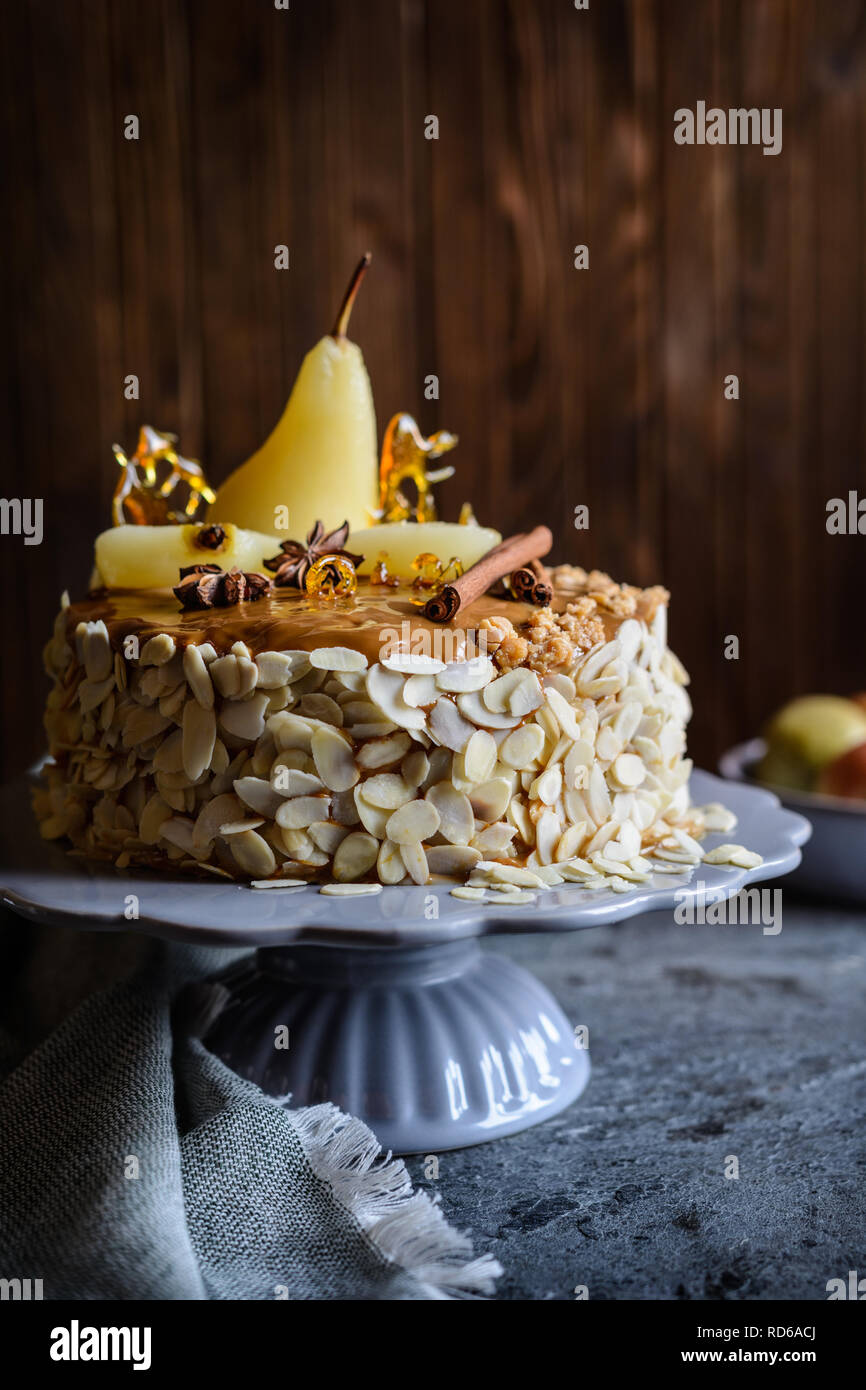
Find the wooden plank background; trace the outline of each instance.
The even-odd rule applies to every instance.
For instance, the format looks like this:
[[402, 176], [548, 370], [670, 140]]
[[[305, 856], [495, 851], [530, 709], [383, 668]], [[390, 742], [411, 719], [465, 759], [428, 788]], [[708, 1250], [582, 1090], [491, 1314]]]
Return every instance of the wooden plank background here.
[[[460, 433], [457, 477], [441, 489], [442, 515], [453, 516], [464, 498], [504, 532], [538, 520], [555, 528], [558, 557], [673, 589], [672, 642], [693, 674], [692, 750], [706, 765], [794, 691], [866, 687], [862, 609], [866, 537], [826, 534], [826, 499], [865, 489], [864, 262], [866, 255], [866, 6], [858, 0], [593, 0], [585, 13], [562, 0], [297, 0], [284, 12], [265, 0], [20, 0], [2, 10], [2, 142], [9, 206], [2, 223], [3, 495], [45, 497], [44, 545], [0, 538], [3, 591], [19, 640], [4, 643], [3, 767], [15, 772], [40, 748], [41, 652], [61, 589], [86, 586], [93, 535], [108, 522], [115, 438], [131, 447], [142, 419], [179, 432], [184, 452], [201, 457], [216, 482], [255, 448], [279, 414], [303, 352], [327, 329], [353, 261], [369, 246], [376, 259], [352, 321], [373, 378], [380, 428], [398, 407]], [[783, 153], [771, 158], [755, 147], [678, 147], [673, 140], [673, 111], [697, 103], [783, 108]], [[142, 400], [124, 401], [123, 378], [136, 372]], [[275, 244], [290, 246], [291, 270], [274, 270]], [[426, 374], [439, 374], [439, 402], [423, 400]], [[723, 378], [739, 375], [740, 401], [723, 399]], [[573, 247], [588, 244], [590, 270], [573, 269]], [[589, 532], [572, 527], [577, 504], [590, 506]], [[740, 660], [724, 660], [725, 635], [740, 637]], [[124, 140], [123, 120], [139, 115], [140, 140]], [[424, 139], [425, 115], [439, 116], [439, 141]]]

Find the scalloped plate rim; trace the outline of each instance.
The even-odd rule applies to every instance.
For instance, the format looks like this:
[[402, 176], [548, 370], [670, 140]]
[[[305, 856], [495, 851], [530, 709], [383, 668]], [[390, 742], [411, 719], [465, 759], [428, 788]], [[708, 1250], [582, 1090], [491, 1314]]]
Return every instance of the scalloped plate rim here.
[[[337, 897], [322, 895], [313, 887], [284, 892], [255, 890], [241, 884], [97, 868], [41, 841], [29, 806], [28, 775], [6, 786], [0, 794], [0, 848], [9, 849], [11, 819], [20, 837], [22, 801], [28, 817], [23, 843], [49, 861], [45, 868], [16, 870], [0, 866], [0, 900], [25, 919], [93, 931], [139, 930], [168, 939], [219, 946], [275, 946], [295, 944], [386, 946], [421, 946], [485, 935], [577, 930], [615, 922], [673, 906], [685, 890], [697, 895], [700, 881], [708, 892], [731, 894], [743, 887], [788, 873], [800, 864], [800, 848], [812, 832], [807, 819], [784, 808], [773, 792], [697, 770], [691, 775], [695, 803], [721, 799], [745, 805], [747, 812], [773, 811], [773, 816], [760, 815], [760, 830], [742, 839], [764, 853], [765, 863], [752, 870], [699, 864], [691, 880], [640, 885], [627, 894], [562, 885], [538, 896], [534, 903], [515, 907], [470, 902], [450, 897], [451, 884], [386, 888], [378, 895]], [[57, 900], [65, 882], [74, 894], [86, 883], [97, 889], [113, 884], [119, 901], [134, 893], [143, 900], [155, 888], [168, 903], [162, 912], [151, 906], [130, 921], [120, 906], [109, 911], [97, 900], [70, 906]], [[227, 912], [231, 893], [243, 913], [256, 901], [257, 924], [211, 923], [201, 920], [208, 902], [218, 902], [220, 912]], [[423, 914], [432, 894], [448, 909], [444, 916], [428, 920]], [[46, 894], [44, 885], [58, 880], [55, 893]], [[709, 845], [725, 838], [717, 834], [708, 837]], [[194, 903], [198, 920], [187, 910]]]

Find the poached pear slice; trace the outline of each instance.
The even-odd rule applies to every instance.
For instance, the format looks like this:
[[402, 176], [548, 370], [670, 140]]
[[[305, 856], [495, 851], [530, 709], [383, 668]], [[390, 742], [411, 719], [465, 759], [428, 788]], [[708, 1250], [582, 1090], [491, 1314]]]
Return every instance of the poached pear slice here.
[[438, 521], [417, 523], [409, 522], [384, 523], [372, 527], [351, 531], [347, 543], [349, 551], [364, 555], [364, 562], [359, 568], [359, 574], [367, 575], [384, 551], [388, 573], [411, 582], [417, 573], [412, 567], [412, 561], [422, 553], [434, 554], [445, 566], [453, 556], [459, 559], [465, 571], [501, 540], [501, 534], [491, 528]]
[[236, 568], [246, 572], [268, 573], [264, 568], [264, 560], [278, 551], [273, 536], [242, 529], [228, 522], [223, 526], [224, 540], [215, 548], [197, 544], [199, 535], [213, 530], [212, 523], [154, 526], [126, 525], [112, 528], [100, 534], [95, 541], [96, 583], [110, 589], [140, 589], [173, 587], [178, 584], [180, 568], [196, 564], [216, 564], [225, 570]]

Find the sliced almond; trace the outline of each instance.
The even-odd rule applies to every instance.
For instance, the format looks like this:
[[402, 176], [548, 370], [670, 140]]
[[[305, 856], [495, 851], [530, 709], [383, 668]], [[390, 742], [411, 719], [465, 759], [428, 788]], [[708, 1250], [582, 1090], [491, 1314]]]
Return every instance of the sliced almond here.
[[440, 690], [457, 693], [480, 691], [494, 679], [495, 668], [488, 656], [479, 656], [468, 660], [450, 663], [436, 676], [436, 684]]
[[[80, 624], [78, 628], [83, 628], [81, 657], [86, 670], [88, 681], [96, 685], [113, 674], [114, 659], [106, 626], [102, 619], [95, 622]], [[172, 643], [172, 655], [174, 647], [173, 641], [169, 638]]]
[[520, 723], [520, 717], [505, 713], [490, 710], [484, 702], [483, 697], [487, 692], [488, 686], [484, 691], [467, 693], [458, 695], [457, 702], [461, 714], [475, 725], [490, 729], [512, 729]]
[[340, 728], [344, 722], [342, 709], [333, 698], [321, 692], [312, 692], [302, 696], [297, 707], [297, 713], [316, 720]]
[[762, 856], [740, 845], [732, 844], [723, 844], [703, 854], [703, 862], [709, 864], [727, 864], [748, 869], [758, 867], [763, 861]]
[[620, 708], [612, 723], [612, 727], [624, 746], [629, 744], [637, 731], [643, 715], [643, 706], [638, 700], [627, 700]]
[[576, 825], [567, 826], [556, 845], [553, 856], [554, 862], [560, 862], [571, 859], [577, 855], [583, 842], [586, 838], [587, 830], [587, 822], [582, 822]]
[[257, 879], [265, 878], [274, 872], [276, 861], [272, 848], [263, 837], [254, 830], [248, 830], [243, 833], [231, 836], [229, 843], [232, 855], [235, 861], [244, 872]]
[[300, 796], [289, 800], [281, 800], [274, 816], [276, 823], [285, 829], [305, 829], [314, 822], [328, 818], [330, 799], [327, 795]]
[[596, 740], [595, 749], [596, 756], [603, 762], [612, 762], [622, 751], [622, 742], [613, 729], [608, 724], [600, 729]]
[[483, 877], [491, 883], [507, 885], [513, 887], [521, 887], [525, 886], [543, 888], [545, 883], [540, 876], [532, 871], [521, 866], [506, 864], [497, 861], [483, 860], [477, 866], [476, 875]]
[[302, 888], [308, 886], [306, 880], [289, 878], [280, 878], [277, 879], [252, 880], [250, 884], [251, 888], [260, 890], [285, 889], [285, 890]]
[[338, 683], [341, 688], [342, 697], [348, 697], [352, 694], [363, 693], [366, 688], [366, 670], [357, 672], [338, 672], [332, 674], [331, 680]]
[[476, 849], [485, 857], [500, 855], [508, 857], [512, 854], [513, 840], [515, 832], [514, 827], [504, 822], [496, 822], [486, 827], [473, 836], [470, 846]]
[[425, 780], [429, 772], [430, 764], [426, 753], [423, 749], [419, 748], [407, 754], [401, 764], [400, 773], [407, 785], [414, 788], [419, 787]]
[[529, 792], [530, 799], [536, 799], [551, 807], [556, 804], [561, 794], [563, 785], [562, 770], [558, 764], [548, 768], [537, 777], [532, 780]]
[[452, 699], [443, 694], [428, 713], [431, 733], [438, 743], [458, 753], [463, 752], [474, 733], [474, 728], [464, 720]]
[[642, 784], [646, 775], [646, 769], [642, 761], [637, 755], [628, 753], [621, 753], [616, 759], [611, 770], [612, 777], [619, 786], [626, 790], [633, 790]]
[[399, 672], [389, 671], [378, 663], [370, 668], [367, 674], [367, 691], [370, 698], [389, 722], [406, 729], [422, 729], [426, 723], [424, 711], [410, 706], [405, 701], [402, 694], [405, 679]]
[[323, 884], [319, 890], [322, 895], [343, 897], [358, 896], [372, 896], [382, 892], [382, 885], [378, 883], [341, 883]]
[[431, 705], [435, 702], [439, 694], [434, 677], [428, 674], [417, 674], [409, 677], [405, 682], [403, 689], [403, 700], [412, 707], [419, 708]]
[[[525, 683], [533, 681], [538, 686], [537, 676], [523, 668], [517, 667], [489, 683], [484, 689], [481, 696], [483, 704], [489, 712], [501, 714], [515, 713], [510, 706], [511, 700]], [[538, 705], [542, 699], [539, 686]], [[521, 709], [521, 714], [529, 711]]]
[[238, 797], [230, 793], [224, 793], [205, 802], [194, 824], [192, 836], [192, 848], [204, 850], [209, 847], [218, 834], [221, 825], [236, 819], [242, 815], [242, 804]]
[[271, 787], [281, 798], [289, 798], [301, 795], [314, 795], [324, 790], [324, 785], [319, 777], [312, 773], [277, 761], [272, 770], [270, 780]]
[[264, 824], [263, 818], [245, 818], [238, 821], [230, 821], [223, 824], [219, 827], [219, 835], [228, 840], [233, 836], [243, 834], [249, 831], [257, 829]]
[[264, 779], [253, 776], [245, 776], [235, 780], [233, 786], [236, 794], [246, 806], [268, 819], [274, 819], [277, 811], [283, 804], [284, 798], [274, 790], [270, 782]]
[[216, 736], [216, 719], [213, 709], [207, 709], [194, 700], [189, 700], [185, 705], [183, 714], [182, 739], [183, 770], [190, 781], [194, 783], [209, 766], [212, 758]]
[[154, 769], [161, 772], [177, 772], [183, 770], [183, 735], [182, 730], [178, 729], [161, 742], [154, 755], [153, 762]]
[[276, 825], [275, 829], [285, 850], [293, 859], [302, 862], [307, 862], [310, 856], [316, 854], [316, 847], [312, 839], [306, 830], [294, 829], [283, 829]]
[[720, 803], [711, 803], [699, 808], [705, 828], [709, 831], [717, 831], [726, 833], [735, 828], [737, 821], [737, 816]]
[[324, 684], [328, 676], [327, 672], [309, 667], [305, 674], [291, 681], [291, 690], [294, 698], [298, 699], [305, 694], [319, 690]]
[[591, 770], [587, 788], [586, 801], [591, 817], [597, 826], [601, 826], [610, 818], [612, 807], [609, 793], [601, 767], [596, 764]]
[[497, 777], [489, 780], [474, 788], [469, 795], [469, 800], [475, 816], [480, 820], [486, 822], [498, 821], [505, 813], [511, 799], [512, 789], [508, 780], [503, 777]]
[[407, 785], [401, 775], [393, 773], [380, 773], [366, 779], [363, 785], [364, 800], [372, 806], [392, 811], [402, 806], [415, 797], [415, 789]]
[[[293, 661], [292, 654], [276, 651], [267, 651], [256, 654], [255, 661], [257, 671], [256, 684], [259, 689], [272, 690], [287, 685], [294, 666], [296, 670], [302, 663], [297, 660]], [[309, 670], [309, 664], [304, 653], [303, 666]], [[303, 673], [298, 669], [298, 675]]]
[[389, 655], [380, 658], [381, 665], [390, 671], [398, 672], [408, 675], [426, 675], [433, 676], [445, 670], [445, 663], [438, 659], [421, 653], [407, 652], [395, 652]]
[[380, 840], [386, 838], [386, 828], [391, 812], [387, 810], [374, 806], [366, 800], [363, 794], [364, 783], [358, 783], [354, 789], [355, 805], [358, 817], [365, 830]]
[[143, 809], [139, 820], [138, 837], [146, 845], [156, 845], [160, 838], [162, 825], [172, 817], [172, 809], [160, 795], [155, 793], [148, 800]]
[[576, 689], [574, 681], [563, 673], [552, 673], [545, 676], [542, 683], [545, 691], [550, 688], [556, 689], [568, 703], [574, 702], [576, 695]]
[[619, 655], [627, 662], [633, 661], [637, 655], [643, 636], [643, 631], [640, 623], [634, 619], [626, 619], [620, 625], [616, 634], [616, 647]]
[[432, 873], [456, 877], [467, 875], [481, 860], [482, 856], [479, 850], [463, 844], [446, 844], [427, 847], [426, 854], [429, 870]]
[[389, 720], [383, 718], [369, 723], [355, 723], [347, 727], [347, 732], [355, 741], [362, 742], [369, 739], [376, 739], [395, 732], [397, 727], [395, 723]]
[[552, 864], [554, 857], [555, 851], [563, 830], [562, 820], [558, 814], [552, 810], [546, 808], [539, 817], [535, 824], [536, 838], [536, 846], [535, 851], [542, 864]]
[[411, 747], [411, 741], [407, 733], [400, 731], [385, 737], [373, 739], [363, 744], [356, 752], [356, 760], [364, 769], [374, 769], [391, 765], [408, 754]]
[[449, 782], [442, 782], [429, 788], [425, 794], [425, 800], [435, 808], [439, 818], [439, 833], [452, 845], [467, 846], [474, 835], [475, 827], [475, 815], [469, 797], [459, 791]]
[[400, 853], [406, 870], [416, 884], [425, 885], [429, 880], [429, 866], [425, 851], [421, 844], [417, 842], [400, 844]]
[[115, 683], [114, 675], [112, 674], [97, 683], [86, 680], [82, 682], [78, 689], [78, 693], [81, 713], [86, 714], [90, 713], [101, 705], [113, 690]]
[[222, 705], [219, 718], [221, 727], [234, 736], [249, 742], [255, 742], [264, 731], [266, 714], [268, 709], [268, 697], [263, 693], [256, 693], [248, 699], [227, 702]]
[[314, 726], [311, 721], [293, 713], [284, 711], [270, 716], [267, 721], [267, 728], [273, 735], [277, 748], [281, 750], [298, 749], [309, 753], [311, 749], [311, 740]]
[[382, 884], [393, 885], [400, 883], [406, 875], [406, 870], [401, 853], [401, 847], [386, 838], [382, 843], [377, 858], [377, 874]]
[[196, 645], [190, 645], [184, 650], [182, 662], [184, 675], [195, 699], [206, 709], [212, 708], [214, 703], [214, 690], [208, 667], [203, 658], [200, 647]]
[[239, 696], [241, 692], [241, 674], [237, 657], [233, 655], [226, 655], [216, 659], [209, 667], [209, 671], [212, 681], [220, 695], [225, 699], [229, 699]]
[[161, 827], [161, 839], [165, 840], [176, 847], [188, 853], [192, 851], [193, 845], [192, 841], [193, 823], [187, 817], [175, 816], [163, 823]]
[[157, 710], [141, 706], [137, 706], [130, 709], [123, 726], [122, 744], [124, 748], [132, 748], [144, 743], [164, 732], [171, 722]]
[[576, 710], [562, 695], [555, 687], [547, 687], [544, 692], [544, 696], [547, 706], [557, 721], [561, 733], [576, 741], [581, 738], [581, 731]]
[[354, 831], [347, 835], [338, 847], [333, 859], [333, 872], [336, 882], [348, 882], [358, 879], [368, 872], [376, 862], [379, 850], [379, 842], [374, 836], [360, 831]]
[[592, 745], [582, 738], [570, 743], [569, 749], [563, 761], [563, 777], [566, 788], [579, 790], [587, 784], [590, 769], [594, 759], [594, 751]]
[[619, 826], [611, 820], [599, 827], [592, 836], [584, 850], [585, 858], [591, 858], [593, 854], [604, 849], [610, 841], [615, 838], [619, 830]]
[[545, 740], [544, 732], [538, 723], [529, 722], [508, 733], [499, 747], [499, 757], [502, 762], [515, 769], [522, 769], [530, 767], [539, 759], [544, 748]]
[[[388, 820], [386, 830], [388, 838], [400, 845], [416, 844], [430, 838], [439, 829], [440, 817], [434, 805], [426, 801], [414, 800], [401, 807], [392, 814]], [[411, 873], [408, 864], [406, 869]]]
[[315, 669], [324, 671], [351, 672], [359, 672], [365, 670], [368, 665], [367, 657], [363, 653], [353, 649], [341, 646], [314, 648], [309, 654], [310, 665]]
[[[174, 657], [176, 649], [175, 641], [169, 634], [159, 633], [147, 640], [141, 650], [139, 661], [140, 667], [153, 666], [160, 667], [166, 665]], [[85, 644], [85, 652], [87, 652], [87, 638]], [[88, 637], [92, 636], [91, 632]]]
[[335, 792], [347, 791], [357, 783], [360, 775], [350, 744], [342, 733], [326, 725], [316, 729], [311, 737], [311, 749], [317, 772], [326, 787]]
[[571, 881], [580, 881], [591, 880], [597, 877], [596, 871], [591, 863], [584, 859], [575, 858], [566, 862], [558, 863], [557, 868], [564, 878]]
[[[458, 708], [452, 700], [446, 696], [442, 696], [431, 708], [428, 715], [430, 732], [438, 743], [457, 752], [462, 752], [474, 732], [474, 727], [463, 718]], [[469, 698], [461, 695], [460, 699]]]
[[348, 828], [338, 824], [331, 820], [324, 820], [310, 823], [307, 832], [315, 845], [319, 849], [331, 857], [348, 833]]
[[495, 739], [487, 730], [477, 729], [470, 738], [462, 755], [462, 771], [468, 781], [474, 785], [478, 785], [488, 780], [492, 775], [496, 764], [498, 752]]

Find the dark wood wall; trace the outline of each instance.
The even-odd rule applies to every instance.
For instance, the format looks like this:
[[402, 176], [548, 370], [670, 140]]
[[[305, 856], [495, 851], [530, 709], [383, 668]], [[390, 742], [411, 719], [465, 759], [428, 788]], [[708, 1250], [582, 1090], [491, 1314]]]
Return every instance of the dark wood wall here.
[[[47, 531], [41, 548], [2, 537], [3, 593], [20, 641], [5, 640], [3, 746], [8, 771], [18, 769], [39, 747], [40, 649], [62, 588], [86, 585], [92, 535], [107, 524], [115, 438], [132, 446], [141, 420], [175, 431], [218, 482], [262, 440], [280, 411], [302, 354], [329, 325], [349, 270], [363, 248], [376, 256], [352, 323], [372, 375], [380, 427], [398, 407], [460, 433], [457, 477], [440, 490], [445, 517], [469, 497], [481, 519], [508, 531], [535, 519], [555, 528], [559, 558], [672, 588], [672, 641], [693, 674], [693, 750], [707, 764], [794, 691], [866, 686], [861, 599], [866, 537], [827, 535], [826, 500], [857, 488], [865, 496], [866, 5], [853, 0], [593, 0], [587, 13], [562, 0], [293, 0], [287, 13], [266, 0], [18, 0], [3, 7], [2, 142], [9, 205], [2, 221], [3, 495], [45, 497]], [[783, 147], [775, 158], [754, 147], [676, 146], [673, 112], [696, 103], [783, 108]], [[123, 400], [127, 373], [141, 377], [141, 401]], [[275, 244], [290, 246], [291, 269], [274, 270]], [[427, 374], [440, 376], [440, 401], [423, 400]], [[139, 115], [140, 140], [124, 140], [124, 116]], [[589, 245], [590, 269], [573, 269], [573, 247]], [[590, 531], [574, 530], [573, 509], [590, 506]], [[726, 374], [739, 375], [740, 400], [723, 399]], [[740, 660], [724, 660], [725, 635], [740, 637]], [[439, 117], [439, 141], [423, 138], [426, 115]]]

